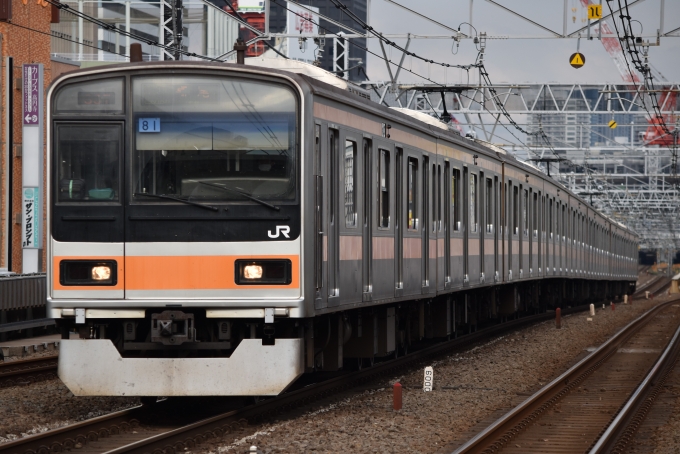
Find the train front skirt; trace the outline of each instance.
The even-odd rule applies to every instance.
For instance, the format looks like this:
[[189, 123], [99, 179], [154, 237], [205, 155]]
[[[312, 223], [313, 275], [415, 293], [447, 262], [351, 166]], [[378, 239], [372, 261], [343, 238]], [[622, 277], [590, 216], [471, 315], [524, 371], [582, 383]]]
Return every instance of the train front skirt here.
[[211, 396], [272, 396], [280, 394], [304, 372], [302, 339], [276, 339], [275, 345], [262, 345], [262, 339], [243, 339], [230, 358], [122, 358], [109, 339], [61, 340], [57, 374], [75, 396]]

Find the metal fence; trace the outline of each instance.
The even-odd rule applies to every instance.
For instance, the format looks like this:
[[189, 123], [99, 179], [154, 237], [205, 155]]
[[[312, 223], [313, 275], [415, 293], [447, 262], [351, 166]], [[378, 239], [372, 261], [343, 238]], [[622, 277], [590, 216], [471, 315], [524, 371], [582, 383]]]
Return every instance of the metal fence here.
[[20, 274], [5, 276], [0, 276], [0, 311], [23, 309], [42, 307], [46, 306], [46, 275], [43, 273], [35, 273], [31, 274]]

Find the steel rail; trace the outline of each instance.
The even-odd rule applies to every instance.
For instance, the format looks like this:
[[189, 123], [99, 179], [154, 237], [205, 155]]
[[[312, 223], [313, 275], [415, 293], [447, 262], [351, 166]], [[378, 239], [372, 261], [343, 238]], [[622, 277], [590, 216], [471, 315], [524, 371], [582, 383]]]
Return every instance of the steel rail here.
[[48, 431], [9, 442], [0, 444], [0, 452], [49, 454], [74, 449], [77, 444], [84, 445], [89, 441], [94, 441], [99, 438], [126, 432], [137, 426], [138, 422], [137, 418], [145, 408], [138, 406], [131, 408]]
[[644, 313], [620, 330], [590, 354], [514, 408], [455, 450], [452, 454], [464, 454], [484, 452], [490, 449], [494, 452], [498, 451], [539, 416], [569, 393], [598, 368], [617, 351], [619, 347], [637, 333], [661, 311], [671, 304], [676, 302], [680, 297], [658, 305]]
[[26, 380], [33, 381], [37, 379], [41, 380], [53, 378], [57, 377], [57, 355], [46, 357], [34, 358], [26, 360], [0, 363], [0, 388], [4, 388], [14, 386]]
[[667, 376], [672, 370], [677, 361], [680, 350], [678, 340], [680, 336], [680, 325], [671, 340], [660, 357], [620, 411], [591, 449], [588, 454], [597, 454], [607, 452], [621, 453], [632, 438], [640, 424], [646, 415], [663, 385]]

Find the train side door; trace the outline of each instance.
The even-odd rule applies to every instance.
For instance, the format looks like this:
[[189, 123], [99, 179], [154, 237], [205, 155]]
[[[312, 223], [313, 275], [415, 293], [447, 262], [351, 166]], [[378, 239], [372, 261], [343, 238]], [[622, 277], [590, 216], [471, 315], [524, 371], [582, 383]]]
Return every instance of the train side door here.
[[451, 284], [451, 224], [452, 220], [451, 213], [451, 204], [449, 199], [452, 193], [451, 182], [451, 170], [449, 162], [445, 160], [443, 170], [443, 192], [441, 196], [440, 208], [443, 212], [442, 226], [444, 247], [443, 262], [443, 288], [449, 288]]
[[324, 208], [323, 167], [322, 165], [323, 157], [321, 153], [321, 124], [315, 124], [314, 160], [313, 164], [314, 168], [314, 269], [315, 293], [315, 308], [320, 309], [326, 307], [326, 295], [323, 294], [324, 286], [324, 227], [323, 222]]
[[429, 292], [429, 257], [430, 259], [429, 249], [430, 233], [432, 221], [431, 222], [432, 215], [429, 202], [431, 197], [430, 190], [430, 172], [429, 163], [430, 161], [428, 156], [423, 155], [422, 159], [421, 174], [421, 211], [422, 215], [421, 236], [421, 291], [424, 295]]
[[363, 178], [363, 138], [348, 131], [341, 130], [340, 144], [342, 148], [338, 150], [340, 159], [338, 164], [339, 184], [336, 199], [338, 210], [338, 216], [337, 231], [339, 235], [337, 246], [337, 268], [338, 288], [343, 289], [339, 295], [341, 304], [352, 304], [361, 302], [363, 298], [363, 262], [362, 258], [363, 248], [362, 244], [363, 234], [362, 204], [364, 179]]
[[403, 247], [405, 223], [405, 206], [404, 181], [405, 177], [403, 149], [397, 147], [396, 152], [395, 179], [396, 187], [396, 206], [394, 223], [395, 227], [395, 272], [396, 276], [395, 283], [395, 296], [399, 296], [403, 295], [404, 286], [403, 263]]
[[372, 172], [375, 167], [373, 164], [372, 147], [372, 141], [364, 137], [362, 146], [363, 154], [363, 187], [362, 240], [362, 270], [363, 292], [363, 301], [370, 301], [372, 297], [372, 222], [373, 202], [377, 198], [373, 196], [374, 186], [372, 183]]
[[328, 283], [327, 289], [328, 307], [336, 306], [339, 304], [338, 269], [338, 238], [339, 234], [338, 227], [338, 205], [339, 199], [338, 190], [340, 186], [340, 179], [338, 175], [339, 155], [339, 131], [336, 129], [329, 129], [328, 140], [328, 206], [327, 233]]
[[470, 208], [469, 199], [469, 175], [468, 166], [463, 166], [463, 177], [462, 181], [463, 189], [463, 201], [462, 205], [463, 211], [463, 220], [462, 224], [463, 238], [463, 285], [469, 285], [469, 212]]

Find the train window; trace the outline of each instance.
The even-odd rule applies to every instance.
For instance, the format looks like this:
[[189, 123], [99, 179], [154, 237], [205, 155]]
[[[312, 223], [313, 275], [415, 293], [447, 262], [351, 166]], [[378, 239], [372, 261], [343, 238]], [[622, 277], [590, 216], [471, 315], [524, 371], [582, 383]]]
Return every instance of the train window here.
[[381, 228], [390, 228], [390, 214], [389, 210], [390, 206], [389, 178], [390, 174], [390, 156], [388, 151], [381, 149], [380, 151], [378, 187], [378, 201], [379, 205], [378, 210], [378, 226]]
[[431, 204], [432, 208], [431, 210], [432, 228], [432, 232], [436, 232], [437, 228], [438, 220], [438, 212], [437, 208], [438, 192], [438, 182], [436, 170], [436, 164], [432, 164], [432, 171], [431, 180], [432, 184], [431, 195]]
[[473, 233], [478, 231], [478, 175], [471, 173], [469, 177], [469, 211], [470, 229]]
[[418, 164], [418, 160], [414, 158], [408, 158], [407, 191], [407, 228], [411, 230], [418, 230], [417, 198], [417, 186]]
[[532, 215], [532, 229], [534, 238], [538, 238], [538, 194], [534, 192], [533, 196]]
[[55, 96], [54, 109], [54, 114], [77, 113], [83, 113], [90, 114], [95, 113], [118, 114], [124, 113], [123, 101], [124, 81], [123, 77], [114, 79], [105, 79], [68, 85], [60, 89]]
[[564, 242], [566, 241], [567, 231], [567, 220], [566, 205], [563, 204], [562, 207], [562, 229], [561, 227], [562, 241]]
[[[134, 193], [163, 195], [195, 201], [251, 203], [249, 197], [281, 201], [291, 201], [297, 198], [298, 124], [298, 102], [294, 91], [282, 84], [224, 77], [167, 75], [134, 78], [132, 82], [133, 98], [133, 169], [132, 182]], [[335, 143], [336, 165], [340, 164], [340, 144]], [[331, 181], [331, 188], [339, 184], [341, 178], [337, 174]], [[160, 202], [159, 198], [140, 197], [135, 200]]]
[[438, 165], [437, 186], [437, 212], [438, 228], [441, 232], [443, 228], [442, 217], [442, 170], [441, 165]]
[[528, 236], [528, 212], [529, 204], [528, 191], [526, 188], [523, 193], [522, 206], [522, 229], [524, 237]]
[[549, 238], [552, 239], [553, 237], [553, 200], [549, 198], [549, 211], [548, 224]]
[[513, 234], [518, 236], [519, 230], [519, 190], [517, 186], [513, 186], [513, 215], [512, 213], [513, 221]]
[[315, 175], [321, 175], [321, 146], [320, 142], [321, 138], [321, 125], [315, 124], [315, 132], [314, 153], [314, 157]]
[[329, 224], [335, 224], [336, 198], [336, 188], [338, 183], [337, 174], [337, 165], [336, 161], [337, 155], [337, 151], [338, 131], [330, 129], [329, 134], [329, 161], [330, 165], [329, 180]]
[[357, 146], [355, 141], [346, 140], [345, 145], [344, 164], [345, 210], [345, 219], [346, 227], [354, 228], [357, 224], [356, 195], [355, 191], [357, 174], [356, 169], [356, 162]]
[[120, 155], [123, 138], [123, 129], [121, 124], [59, 124], [56, 128], [56, 153], [58, 157], [56, 163], [58, 176], [57, 183], [58, 202], [110, 202], [119, 200], [119, 183]]
[[493, 200], [493, 184], [492, 179], [488, 178], [486, 180], [485, 197], [486, 195], [486, 216], [485, 220], [486, 226], [486, 233], [493, 233], [493, 215], [494, 211]]
[[453, 215], [453, 227], [454, 231], [459, 231], [461, 227], [460, 222], [460, 205], [459, 201], [460, 193], [460, 169], [453, 169], [451, 180], [451, 207]]

